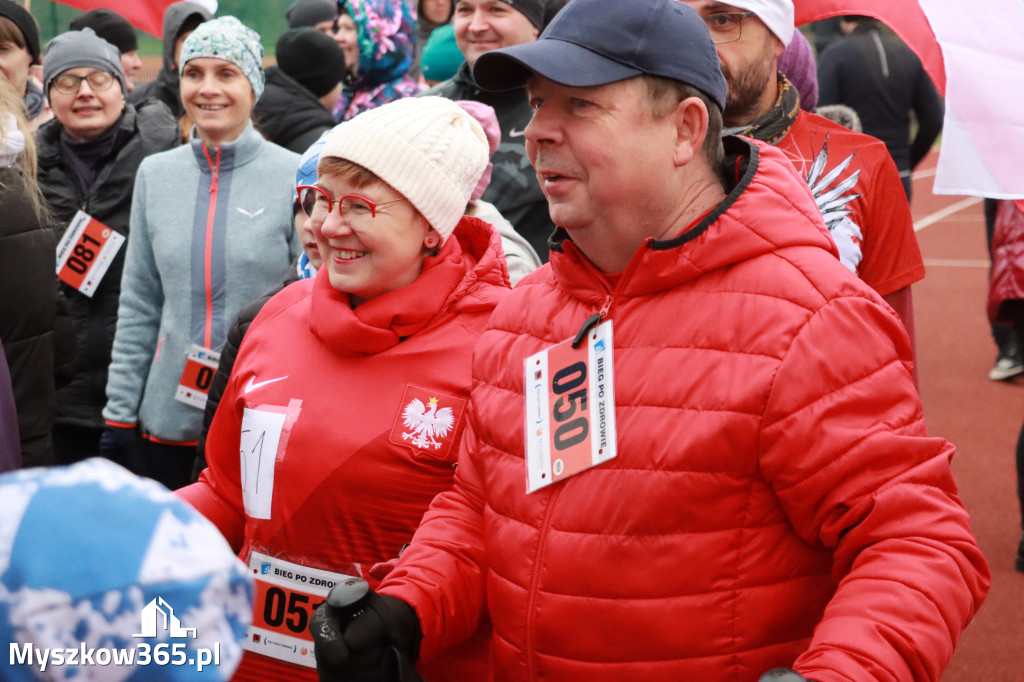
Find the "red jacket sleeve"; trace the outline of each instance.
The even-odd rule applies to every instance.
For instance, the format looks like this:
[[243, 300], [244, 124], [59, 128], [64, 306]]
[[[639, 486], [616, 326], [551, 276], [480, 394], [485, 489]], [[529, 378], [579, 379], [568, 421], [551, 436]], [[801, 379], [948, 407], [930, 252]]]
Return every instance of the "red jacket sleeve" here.
[[482, 519], [484, 506], [483, 495], [473, 455], [477, 451], [475, 434], [471, 418], [460, 446], [459, 460], [453, 488], [437, 496], [424, 516], [410, 546], [403, 552], [398, 565], [383, 582], [379, 591], [399, 598], [412, 605], [418, 615], [423, 636], [420, 654], [422, 660], [428, 661], [439, 652], [468, 638], [476, 631], [486, 610], [485, 580], [486, 568]]
[[860, 296], [836, 299], [818, 311], [798, 334], [779, 370], [766, 413], [762, 436], [761, 465], [794, 526], [805, 539], [833, 548], [833, 573], [837, 586], [808, 648], [793, 665], [802, 675], [823, 682], [871, 680], [937, 680], [951, 657], [958, 637], [982, 603], [990, 582], [988, 568], [970, 528], [968, 514], [959, 500], [949, 464], [955, 448], [944, 439], [927, 437], [919, 398], [910, 373], [910, 348], [897, 317], [887, 308]]

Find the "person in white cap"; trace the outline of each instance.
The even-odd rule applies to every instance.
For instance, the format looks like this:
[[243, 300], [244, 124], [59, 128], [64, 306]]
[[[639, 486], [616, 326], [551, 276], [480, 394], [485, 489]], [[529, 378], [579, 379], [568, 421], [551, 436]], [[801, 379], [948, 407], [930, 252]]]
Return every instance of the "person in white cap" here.
[[[398, 556], [433, 497], [451, 486], [469, 398], [471, 352], [498, 301], [510, 291], [499, 234], [482, 220], [462, 215], [488, 160], [488, 142], [478, 123], [458, 105], [442, 97], [403, 98], [355, 116], [329, 133], [322, 150], [315, 184], [298, 187], [302, 207], [309, 214], [323, 263], [314, 277], [291, 284], [266, 303], [246, 333], [207, 437], [207, 466], [197, 483], [179, 492], [214, 523], [253, 570], [260, 584], [253, 613], [254, 623], [237, 679], [317, 680], [308, 618], [332, 585], [354, 576], [368, 577], [369, 568]], [[486, 680], [487, 631], [419, 672], [428, 680]], [[265, 645], [267, 638], [295, 644], [295, 650]], [[279, 603], [299, 612], [282, 621]], [[318, 583], [285, 576], [317, 576]]]
[[787, 153], [812, 190], [845, 266], [881, 295], [897, 311], [913, 343], [914, 333], [911, 285], [924, 277], [925, 271], [909, 207], [897, 169], [882, 142], [800, 109], [797, 90], [777, 68], [777, 60], [795, 34], [793, 0], [736, 0], [726, 4], [713, 0], [683, 0], [703, 16], [715, 43], [729, 91], [724, 117], [726, 133], [746, 135], [779, 147]]

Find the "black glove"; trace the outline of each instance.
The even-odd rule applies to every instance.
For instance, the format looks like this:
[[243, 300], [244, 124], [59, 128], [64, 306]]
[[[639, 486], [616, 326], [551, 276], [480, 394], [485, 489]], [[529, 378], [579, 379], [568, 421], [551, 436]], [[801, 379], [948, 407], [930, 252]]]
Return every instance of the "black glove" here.
[[[412, 681], [420, 679], [413, 669], [413, 664], [418, 657], [421, 636], [418, 618], [413, 609], [402, 600], [368, 590], [362, 580], [341, 583], [332, 589], [327, 601], [318, 608], [311, 619], [309, 628], [313, 638], [318, 675], [321, 682], [373, 682]], [[356, 600], [352, 601], [353, 589], [357, 589]]]
[[774, 668], [761, 675], [758, 682], [816, 682], [813, 680], [809, 680], [790, 668]]
[[142, 473], [141, 469], [143, 456], [142, 454], [143, 442], [139, 429], [135, 427], [119, 427], [107, 425], [101, 434], [98, 447], [99, 455], [113, 461], [138, 474]]

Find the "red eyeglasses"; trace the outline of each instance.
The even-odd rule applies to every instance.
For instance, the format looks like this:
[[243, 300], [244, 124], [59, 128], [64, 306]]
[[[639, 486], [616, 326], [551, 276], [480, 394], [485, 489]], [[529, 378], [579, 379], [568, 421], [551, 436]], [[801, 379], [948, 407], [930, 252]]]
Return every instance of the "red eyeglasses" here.
[[[341, 216], [353, 219], [364, 217], [372, 220], [376, 215], [377, 208], [389, 204], [405, 201], [405, 197], [378, 203], [360, 195], [348, 194], [337, 200]], [[309, 185], [297, 186], [300, 199], [300, 204], [305, 214], [310, 217], [314, 217], [314, 214], [321, 215], [325, 218], [334, 210], [334, 200], [320, 187]]]

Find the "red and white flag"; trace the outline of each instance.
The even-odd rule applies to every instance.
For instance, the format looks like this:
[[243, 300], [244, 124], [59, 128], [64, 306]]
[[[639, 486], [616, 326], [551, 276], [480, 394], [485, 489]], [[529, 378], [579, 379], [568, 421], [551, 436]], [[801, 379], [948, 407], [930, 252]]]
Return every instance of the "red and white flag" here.
[[[124, 17], [135, 27], [158, 38], [163, 38], [162, 33], [163, 16], [166, 8], [177, 0], [55, 0], [59, 3], [85, 11], [103, 8], [115, 11]], [[212, 13], [216, 13], [217, 5], [217, 0], [190, 0], [205, 7]]]
[[962, 194], [1011, 199], [1024, 198], [1024, 177], [1019, 160], [1024, 158], [1024, 60], [1024, 44], [1017, 35], [1024, 24], [1024, 3], [1019, 0], [990, 0], [979, 5], [958, 0], [794, 0], [797, 25], [841, 14], [861, 14], [875, 17], [890, 26], [919, 57], [941, 93], [945, 95], [946, 111], [934, 192], [941, 194]]

